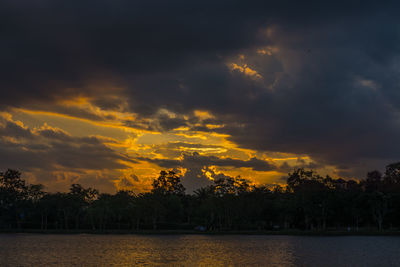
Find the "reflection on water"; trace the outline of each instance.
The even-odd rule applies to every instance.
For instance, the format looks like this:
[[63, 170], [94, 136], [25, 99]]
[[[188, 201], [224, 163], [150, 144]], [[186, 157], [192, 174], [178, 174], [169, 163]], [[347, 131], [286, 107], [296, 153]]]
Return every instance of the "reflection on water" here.
[[212, 236], [190, 235], [174, 235], [170, 236], [160, 235], [143, 236], [139, 235], [39, 235], [17, 234], [0, 234], [0, 266], [135, 266], [139, 265], [156, 266], [164, 265], [183, 266], [400, 266], [400, 237], [315, 237], [293, 236], [251, 236], [240, 235]]

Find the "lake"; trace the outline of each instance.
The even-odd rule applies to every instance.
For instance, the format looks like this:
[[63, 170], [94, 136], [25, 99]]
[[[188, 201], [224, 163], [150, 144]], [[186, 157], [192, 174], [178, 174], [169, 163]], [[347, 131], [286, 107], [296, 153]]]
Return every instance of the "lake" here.
[[85, 235], [0, 234], [0, 266], [168, 266], [400, 266], [400, 237], [390, 236], [353, 236], [331, 237], [299, 236], [234, 235]]

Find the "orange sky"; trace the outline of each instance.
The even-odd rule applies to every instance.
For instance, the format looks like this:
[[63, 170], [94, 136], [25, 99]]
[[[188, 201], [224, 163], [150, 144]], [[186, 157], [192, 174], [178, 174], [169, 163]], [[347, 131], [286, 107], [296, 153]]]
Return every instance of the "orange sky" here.
[[[21, 138], [10, 138], [10, 142], [22, 143], [29, 142], [45, 145], [54, 142], [54, 133], [60, 133], [71, 138], [85, 138], [94, 137], [103, 145], [117, 154], [132, 160], [130, 161], [115, 157], [110, 157], [109, 161], [118, 162], [120, 166], [112, 166], [101, 169], [84, 165], [77, 168], [69, 168], [61, 163], [51, 163], [49, 170], [31, 167], [25, 167], [23, 162], [10, 167], [21, 168], [30, 182], [45, 184], [49, 191], [66, 190], [71, 183], [81, 183], [86, 186], [96, 187], [103, 191], [110, 192], [122, 189], [134, 190], [140, 192], [148, 190], [151, 186], [151, 182], [158, 174], [160, 170], [167, 169], [164, 165], [160, 166], [155, 162], [149, 160], [182, 160], [187, 155], [194, 155], [216, 157], [222, 159], [236, 160], [235, 164], [209, 165], [188, 164], [182, 161], [182, 166], [173, 168], [183, 175], [191, 168], [201, 168], [201, 172], [194, 172], [198, 179], [212, 178], [216, 175], [221, 174], [232, 176], [241, 176], [257, 183], [271, 184], [284, 182], [281, 178], [285, 176], [294, 166], [305, 165], [311, 161], [307, 156], [273, 152], [261, 152], [249, 149], [240, 148], [234, 143], [228, 140], [229, 135], [217, 133], [212, 131], [223, 126], [216, 124], [205, 124], [209, 131], [194, 131], [184, 127], [180, 127], [167, 131], [150, 130], [139, 127], [129, 127], [123, 124], [124, 120], [129, 119], [145, 124], [157, 123], [156, 119], [141, 121], [136, 114], [124, 111], [105, 111], [95, 107], [90, 103], [90, 99], [79, 98], [52, 104], [51, 109], [31, 108], [16, 108], [1, 114], [3, 126], [8, 122], [37, 136], [42, 136], [32, 140]], [[260, 170], [245, 164], [253, 158], [275, 166], [273, 170]], [[194, 116], [198, 119], [197, 126], [202, 126], [202, 122], [215, 116], [206, 110], [194, 110]], [[177, 115], [165, 109], [160, 109], [158, 113], [173, 118]], [[94, 154], [84, 160], [96, 161], [96, 154]], [[42, 135], [46, 131], [52, 131], [51, 135]], [[79, 155], [72, 160], [78, 161], [82, 160]], [[79, 141], [75, 141], [75, 146], [82, 146]], [[240, 166], [242, 161], [244, 166]]]

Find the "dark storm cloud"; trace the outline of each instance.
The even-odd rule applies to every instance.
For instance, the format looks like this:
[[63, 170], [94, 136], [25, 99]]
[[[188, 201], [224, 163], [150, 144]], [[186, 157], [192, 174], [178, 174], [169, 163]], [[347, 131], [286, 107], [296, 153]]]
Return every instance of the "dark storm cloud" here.
[[[1, 2], [2, 62], [2, 99], [13, 100], [11, 104], [34, 99], [51, 99], [91, 92], [82, 92], [81, 88], [92, 80], [125, 80], [126, 76], [131, 76], [137, 79], [139, 74], [146, 80], [153, 80], [152, 87], [161, 87], [174, 86], [179, 77], [173, 76], [175, 69], [182, 69], [183, 65], [214, 61], [218, 61], [220, 57], [239, 50], [260, 44], [263, 39], [258, 33], [270, 21], [307, 19], [312, 20], [315, 16], [309, 16], [311, 12], [319, 11], [316, 17], [320, 18], [328, 11], [323, 7], [345, 11], [360, 7], [347, 4], [346, 7], [323, 5], [317, 2], [308, 4], [285, 1], [279, 4], [273, 2], [255, 1], [244, 3], [240, 1], [203, 1], [196, 3], [184, 1], [97, 1], [95, 5], [90, 1], [71, 2], [43, 0], [39, 2], [6, 0]], [[151, 79], [155, 72], [162, 77], [157, 80]]]
[[[216, 52], [223, 54], [228, 50], [240, 49], [255, 41], [254, 33], [262, 22], [248, 18], [238, 19], [240, 10], [237, 3], [230, 8], [223, 2], [215, 4], [204, 2], [198, 5], [189, 4], [182, 1], [172, 1], [167, 3], [162, 1], [139, 2], [135, 1], [98, 1], [95, 6], [92, 1], [82, 1], [78, 3], [68, 3], [64, 1], [42, 1], [35, 3], [28, 1], [2, 1], [1, 8], [2, 40], [1, 48], [2, 68], [2, 99], [12, 100], [12, 104], [18, 104], [22, 101], [51, 100], [83, 94], [94, 94], [91, 90], [82, 93], [81, 89], [94, 80], [126, 81], [126, 76], [151, 75], [155, 72], [172, 72], [192, 59], [215, 60], [218, 56]], [[164, 81], [174, 82], [176, 78], [166, 73]]]
[[250, 168], [256, 171], [270, 171], [276, 169], [274, 165], [266, 161], [255, 158], [252, 158], [248, 160], [241, 160], [229, 158], [221, 158], [214, 156], [206, 156], [200, 155], [196, 152], [190, 154], [184, 154], [182, 160], [157, 159], [141, 158], [137, 158], [138, 160], [142, 160], [156, 164], [161, 167], [166, 168], [174, 168], [178, 167], [191, 168], [196, 167], [200, 168], [208, 166], [231, 167], [241, 168], [242, 167]]
[[[293, 69], [287, 73], [285, 80], [276, 84], [273, 95], [267, 99], [259, 98], [254, 102], [254, 108], [249, 109], [257, 115], [245, 123], [245, 127], [237, 127], [234, 123], [222, 130], [232, 135], [231, 139], [242, 146], [266, 150], [307, 154], [323, 163], [336, 165], [345, 169], [361, 160], [378, 159], [395, 160], [399, 158], [400, 146], [395, 140], [400, 133], [398, 117], [399, 113], [398, 106], [400, 99], [396, 94], [399, 90], [398, 65], [398, 50], [390, 44], [398, 39], [397, 30], [391, 28], [392, 20], [379, 17], [361, 21], [347, 21], [351, 26], [346, 29], [346, 21], [339, 21], [328, 26], [305, 29], [277, 28], [273, 38], [280, 49], [278, 56], [285, 58], [291, 57]], [[249, 114], [242, 112], [243, 118], [238, 121], [245, 121]], [[392, 40], [386, 38], [380, 39], [381, 34], [391, 36]], [[384, 30], [378, 29], [375, 23], [379, 23], [381, 27], [390, 28]], [[303, 49], [304, 53], [297, 51], [294, 44]], [[368, 33], [362, 32], [363, 27], [368, 28]]]
[[[333, 164], [345, 170], [352, 164], [365, 160], [372, 162], [400, 158], [400, 143], [396, 141], [400, 133], [399, 122], [400, 95], [398, 6], [395, 2], [382, 4], [365, 1], [270, 1], [203, 1], [196, 3], [185, 1], [96, 1], [44, 1], [2, 1], [0, 8], [1, 35], [0, 52], [1, 59], [0, 104], [4, 107], [29, 105], [79, 96], [91, 96], [93, 103], [104, 109], [117, 110], [120, 106], [114, 94], [127, 98], [129, 109], [144, 118], [153, 118], [161, 107], [181, 115], [190, 114], [196, 109], [210, 110], [226, 127], [212, 130], [229, 134], [232, 141], [243, 147], [259, 150], [286, 152], [309, 155], [321, 164]], [[239, 70], [229, 70], [226, 64], [236, 60], [239, 53], [246, 56], [245, 63], [261, 75], [261, 80], [252, 79]], [[157, 125], [163, 132], [188, 124], [182, 117], [161, 116]], [[265, 45], [278, 48], [270, 54], [261, 55], [254, 52]], [[258, 162], [249, 162], [252, 168], [269, 169]], [[113, 91], [113, 87], [125, 88], [124, 93]], [[198, 126], [198, 130], [208, 131], [208, 127]], [[218, 164], [228, 164], [214, 159]], [[104, 86], [89, 86], [93, 83]]]

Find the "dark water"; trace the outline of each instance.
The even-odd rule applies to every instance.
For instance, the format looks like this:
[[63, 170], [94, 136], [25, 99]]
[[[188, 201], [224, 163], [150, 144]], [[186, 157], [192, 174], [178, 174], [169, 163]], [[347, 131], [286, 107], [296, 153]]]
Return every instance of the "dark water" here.
[[316, 237], [294, 236], [249, 236], [241, 235], [219, 236], [183, 235], [164, 236], [118, 235], [44, 235], [22, 234], [0, 234], [0, 266], [400, 266], [400, 237]]

